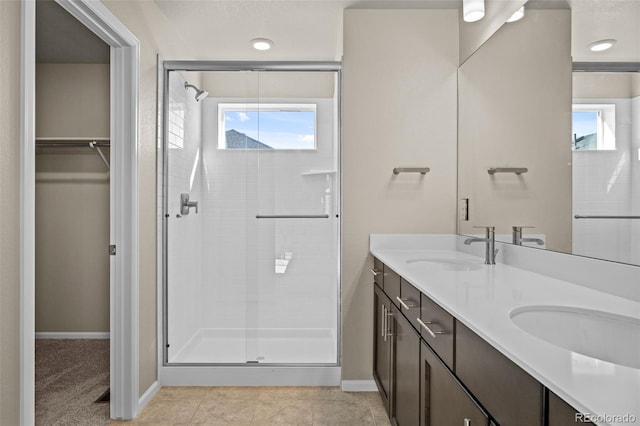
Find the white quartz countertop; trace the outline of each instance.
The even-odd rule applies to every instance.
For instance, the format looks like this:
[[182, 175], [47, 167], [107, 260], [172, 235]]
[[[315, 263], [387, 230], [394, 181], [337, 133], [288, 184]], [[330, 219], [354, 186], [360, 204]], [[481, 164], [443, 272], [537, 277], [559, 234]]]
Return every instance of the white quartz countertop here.
[[[463, 323], [548, 388], [581, 412], [601, 416], [600, 420], [593, 422], [599, 425], [617, 425], [640, 424], [640, 370], [592, 358], [549, 343], [522, 330], [511, 319], [512, 310], [522, 307], [536, 305], [548, 305], [597, 310], [640, 319], [640, 303], [575, 284], [499, 263], [495, 265], [483, 265], [483, 259], [455, 250], [455, 245], [445, 244], [439, 250], [437, 242], [421, 246], [415, 239], [404, 245], [397, 241], [391, 244], [371, 244], [370, 250], [372, 254]], [[478, 264], [478, 269], [467, 271], [446, 270], [421, 266], [420, 262], [406, 262], [425, 258], [432, 258], [468, 261]], [[625, 350], [621, 341], [621, 346], [612, 350]], [[614, 417], [627, 415], [627, 419]]]

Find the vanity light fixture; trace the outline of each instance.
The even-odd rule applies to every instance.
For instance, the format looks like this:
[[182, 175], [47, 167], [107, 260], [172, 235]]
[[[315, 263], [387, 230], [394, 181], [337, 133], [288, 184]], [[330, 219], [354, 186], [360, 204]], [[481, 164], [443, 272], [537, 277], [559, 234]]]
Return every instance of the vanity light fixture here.
[[475, 22], [483, 18], [485, 14], [485, 9], [484, 0], [463, 0], [463, 20], [466, 22]]
[[613, 46], [617, 41], [616, 39], [605, 39], [597, 41], [596, 41], [588, 45], [589, 49], [594, 52], [598, 52], [607, 50]]
[[255, 38], [250, 41], [250, 42], [253, 48], [257, 50], [264, 51], [268, 50], [272, 47], [273, 43], [273, 41], [269, 39], [265, 38]]
[[506, 22], [510, 23], [513, 22], [517, 21], [523, 18], [525, 13], [525, 7], [524, 5], [515, 12], [512, 15]]

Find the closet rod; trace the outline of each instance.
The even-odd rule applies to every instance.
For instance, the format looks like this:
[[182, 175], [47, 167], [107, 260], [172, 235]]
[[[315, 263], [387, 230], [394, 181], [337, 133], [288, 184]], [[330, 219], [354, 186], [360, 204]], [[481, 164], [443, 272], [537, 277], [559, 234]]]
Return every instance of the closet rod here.
[[40, 141], [36, 141], [36, 147], [58, 147], [56, 148], [65, 147], [81, 147], [86, 148], [90, 147], [91, 142], [97, 147], [110, 147], [110, 141], [91, 141], [89, 140], [85, 142], [68, 142], [66, 141], [62, 142]]

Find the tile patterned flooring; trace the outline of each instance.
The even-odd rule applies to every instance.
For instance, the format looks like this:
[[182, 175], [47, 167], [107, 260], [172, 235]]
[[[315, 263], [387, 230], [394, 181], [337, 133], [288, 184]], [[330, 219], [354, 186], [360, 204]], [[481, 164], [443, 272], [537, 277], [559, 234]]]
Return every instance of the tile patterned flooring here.
[[262, 426], [277, 425], [350, 426], [365, 425], [369, 426], [390, 425], [382, 401], [377, 392], [344, 392], [338, 387], [163, 387], [149, 403], [134, 421], [112, 421], [110, 425], [134, 424], [162, 426], [163, 425], [178, 425], [241, 426], [258, 425]]

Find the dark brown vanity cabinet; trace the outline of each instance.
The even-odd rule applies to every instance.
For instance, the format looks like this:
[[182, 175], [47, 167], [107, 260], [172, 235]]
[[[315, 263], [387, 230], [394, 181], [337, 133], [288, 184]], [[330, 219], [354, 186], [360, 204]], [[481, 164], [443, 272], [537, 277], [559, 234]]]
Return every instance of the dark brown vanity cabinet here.
[[392, 304], [381, 288], [376, 283], [374, 294], [374, 325], [374, 357], [373, 375], [388, 415], [391, 417], [391, 370], [392, 352], [389, 319], [392, 315], [391, 310]]
[[392, 393], [392, 419], [394, 424], [401, 426], [408, 426], [419, 425], [420, 396], [419, 368], [420, 364], [420, 337], [411, 324], [399, 310], [394, 308], [393, 315], [393, 338]]
[[374, 294], [374, 377], [392, 423], [397, 426], [564, 426], [592, 423], [576, 420], [576, 411], [551, 392], [521, 368], [419, 290], [376, 259], [375, 268], [385, 273], [375, 275]]
[[476, 403], [472, 396], [468, 393], [451, 372], [435, 354], [425, 342], [421, 344], [420, 367], [420, 426], [438, 426], [442, 425], [453, 426], [489, 426], [489, 417]]
[[419, 366], [420, 336], [378, 285], [375, 285], [374, 298], [374, 320], [375, 324], [374, 345], [374, 369], [373, 374], [388, 415], [395, 425], [404, 426], [418, 425], [419, 416]]
[[458, 322], [456, 326], [455, 369], [456, 376], [490, 413], [497, 423], [502, 426], [516, 425], [521, 426], [538, 426], [543, 425], [543, 386], [536, 380], [468, 328]]
[[593, 423], [585, 419], [585, 416], [581, 415], [572, 407], [553, 393], [554, 392], [548, 391], [548, 419], [547, 426], [574, 426], [582, 424], [590, 425], [594, 425]]

